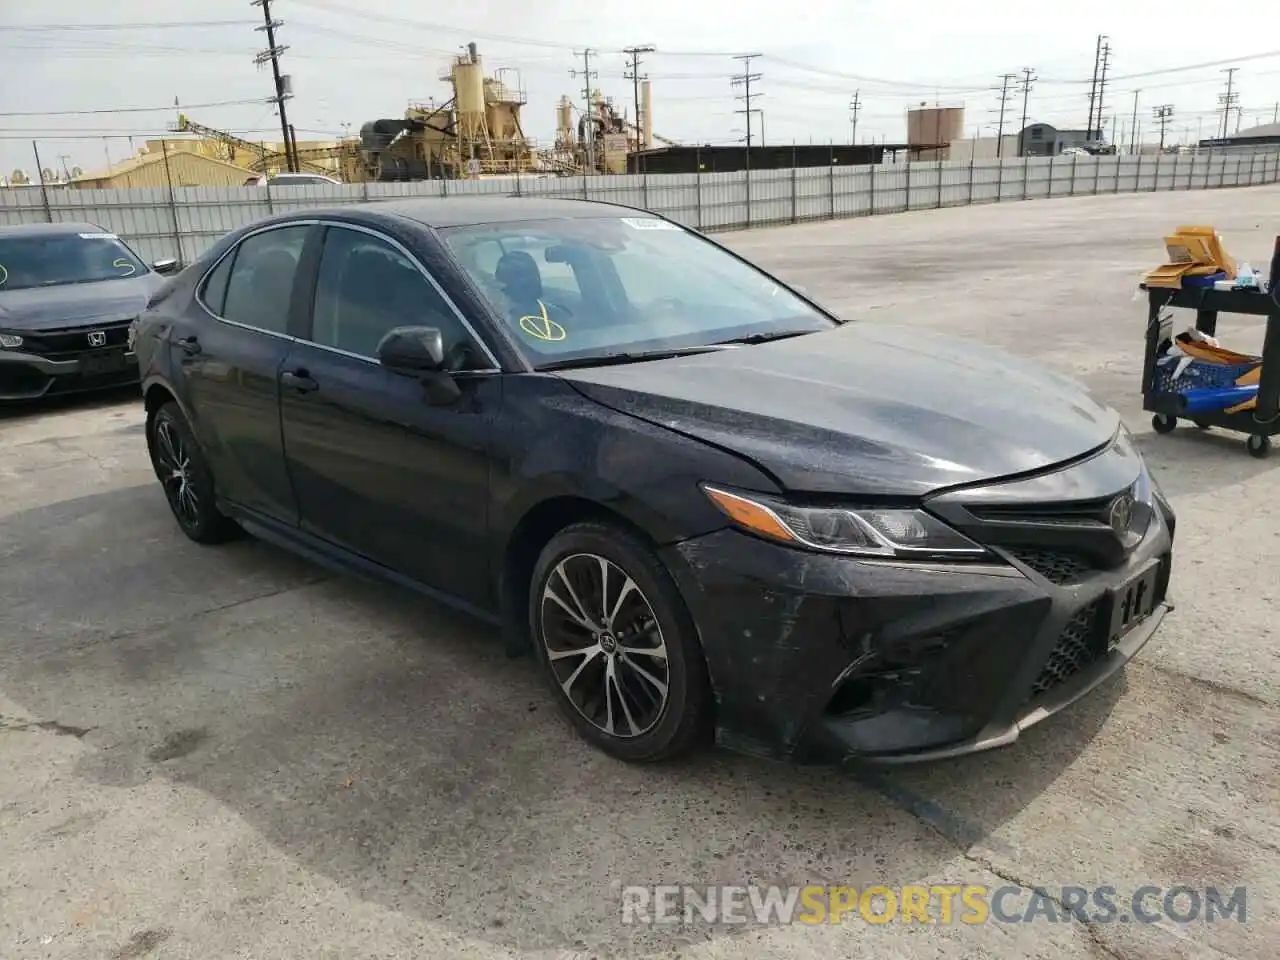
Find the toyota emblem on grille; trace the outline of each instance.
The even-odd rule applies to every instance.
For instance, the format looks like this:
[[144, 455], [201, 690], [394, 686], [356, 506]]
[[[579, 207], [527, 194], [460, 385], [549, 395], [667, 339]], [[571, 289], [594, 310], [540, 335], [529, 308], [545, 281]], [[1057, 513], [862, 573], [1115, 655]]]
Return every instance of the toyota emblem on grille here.
[[1135, 502], [1132, 495], [1126, 492], [1116, 497], [1112, 502], [1109, 509], [1109, 522], [1112, 529], [1117, 535], [1122, 537], [1129, 532]]
[[95, 347], [100, 347], [106, 345], [106, 333], [103, 331], [90, 331], [87, 335], [89, 345]]

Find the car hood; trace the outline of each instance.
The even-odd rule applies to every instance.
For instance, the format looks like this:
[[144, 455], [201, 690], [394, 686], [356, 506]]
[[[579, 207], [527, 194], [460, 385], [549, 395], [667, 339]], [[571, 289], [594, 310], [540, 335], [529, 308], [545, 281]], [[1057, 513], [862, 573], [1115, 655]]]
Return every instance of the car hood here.
[[666, 360], [560, 371], [561, 375], [582, 393], [602, 404], [743, 456], [771, 474], [784, 489], [799, 492], [918, 497], [947, 487], [1039, 470], [1084, 454], [1108, 442], [1120, 427], [1117, 412], [1094, 401], [1080, 384], [999, 350], [923, 332], [869, 323], [854, 323], [823, 333]]
[[164, 280], [160, 275], [149, 273], [136, 277], [113, 279], [99, 282], [40, 287], [16, 290], [0, 290], [0, 328], [11, 330], [52, 330], [80, 326], [96, 320], [108, 321], [133, 317], [142, 312], [148, 299]]

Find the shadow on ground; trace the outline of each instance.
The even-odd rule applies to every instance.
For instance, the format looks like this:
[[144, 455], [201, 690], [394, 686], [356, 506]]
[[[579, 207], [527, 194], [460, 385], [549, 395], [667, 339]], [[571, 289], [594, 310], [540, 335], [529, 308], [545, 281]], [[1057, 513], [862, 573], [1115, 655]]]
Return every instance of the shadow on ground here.
[[[670, 767], [634, 768], [611, 761], [580, 743], [556, 713], [531, 661], [505, 659], [495, 635], [411, 595], [327, 574], [253, 540], [213, 550], [188, 543], [174, 529], [157, 490], [143, 485], [16, 515], [0, 524], [0, 545], [24, 560], [0, 567], [0, 589], [9, 604], [0, 614], [0, 682], [42, 720], [82, 729], [95, 752], [80, 764], [78, 775], [121, 788], [159, 777], [206, 791], [250, 823], [288, 856], [368, 900], [510, 948], [660, 949], [729, 932], [621, 926], [619, 884], [745, 882], [905, 883], [955, 871], [956, 850], [987, 839], [1049, 786], [1099, 731], [1124, 685], [1119, 680], [1005, 751], [880, 780], [823, 769], [798, 769], [712, 752]], [[270, 897], [274, 893], [248, 860], [237, 882], [242, 897]]]

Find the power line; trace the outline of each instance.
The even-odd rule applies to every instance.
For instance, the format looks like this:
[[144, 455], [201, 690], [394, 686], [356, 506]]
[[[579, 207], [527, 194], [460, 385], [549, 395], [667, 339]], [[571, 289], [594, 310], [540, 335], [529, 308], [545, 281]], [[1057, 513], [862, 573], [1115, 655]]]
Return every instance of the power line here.
[[595, 51], [589, 48], [584, 48], [580, 53], [574, 54], [581, 57], [583, 61], [583, 69], [580, 73], [574, 69], [569, 72], [572, 77], [582, 76], [584, 84], [585, 116], [588, 120], [584, 125], [584, 145], [586, 150], [587, 168], [594, 172], [594, 129], [591, 120], [595, 113], [592, 101], [591, 80], [599, 75], [590, 69], [590, 57]]
[[279, 59], [287, 48], [276, 43], [275, 30], [282, 25], [282, 21], [273, 19], [270, 10], [270, 0], [250, 0], [251, 6], [261, 6], [263, 11], [263, 24], [254, 28], [265, 32], [269, 48], [258, 53], [255, 58], [255, 63], [259, 65], [270, 62], [273, 76], [275, 93], [274, 101], [278, 109], [287, 168], [291, 172], [298, 172], [298, 162], [296, 150], [288, 123], [285, 102], [292, 96], [291, 83], [288, 78], [281, 74]]
[[644, 142], [644, 129], [647, 118], [641, 118], [640, 81], [648, 79], [647, 75], [640, 75], [640, 55], [654, 52], [656, 48], [652, 45], [643, 45], [623, 49], [625, 53], [631, 58], [629, 68], [623, 75], [624, 79], [630, 79], [633, 84], [634, 108], [634, 122], [637, 133], [637, 142], [641, 149], [647, 148], [648, 144]]
[[93, 32], [131, 30], [178, 29], [221, 27], [235, 27], [242, 28], [255, 22], [251, 20], [211, 20], [201, 21], [124, 22], [87, 24], [82, 23], [68, 24], [0, 24], [0, 32]]
[[[0, 117], [41, 117], [107, 115], [114, 114], [160, 112], [172, 112], [175, 108], [174, 104], [163, 106], [125, 107], [54, 111], [26, 111], [0, 112]], [[183, 109], [209, 109], [221, 107], [236, 106], [264, 103], [263, 98], [254, 98], [197, 103], [184, 105]]]
[[1104, 36], [1104, 43], [1102, 47], [1101, 63], [1097, 95], [1097, 113], [1096, 124], [1087, 131], [1088, 140], [1102, 140], [1101, 130], [1106, 88], [1109, 81], [1107, 76], [1111, 60], [1111, 48], [1108, 40]]
[[758, 53], [733, 55], [733, 59], [742, 61], [744, 72], [731, 78], [731, 86], [741, 85], [744, 90], [743, 96], [736, 98], [744, 102], [744, 109], [734, 112], [745, 115], [746, 127], [745, 135], [746, 153], [746, 165], [749, 170], [750, 164], [750, 152], [752, 144], [752, 133], [751, 120], [753, 112], [758, 112], [751, 107], [753, 99], [763, 95], [759, 93], [753, 93], [751, 86], [752, 82], [762, 79], [762, 73], [752, 73], [750, 67], [752, 59], [759, 59], [762, 55]]
[[1036, 79], [1033, 69], [1025, 66], [1022, 71], [1022, 76], [1019, 82], [1023, 98], [1021, 122], [1019, 130], [1018, 151], [1019, 158], [1025, 155], [1025, 140], [1027, 124], [1029, 94]]
[[1227, 74], [1226, 91], [1217, 98], [1222, 106], [1222, 118], [1220, 130], [1220, 137], [1226, 138], [1229, 127], [1229, 119], [1231, 111], [1239, 101], [1239, 92], [1233, 92], [1234, 75], [1239, 68], [1232, 67], [1222, 71]]
[[1174, 109], [1173, 105], [1165, 104], [1153, 108], [1153, 114], [1159, 123], [1160, 136], [1159, 147], [1162, 152], [1164, 148], [1167, 126], [1174, 114]]
[[1018, 79], [1016, 74], [1005, 73], [1001, 77], [999, 117], [997, 137], [997, 159], [1002, 156], [1004, 122], [1007, 102], [1010, 94], [1009, 86], [1012, 81]]

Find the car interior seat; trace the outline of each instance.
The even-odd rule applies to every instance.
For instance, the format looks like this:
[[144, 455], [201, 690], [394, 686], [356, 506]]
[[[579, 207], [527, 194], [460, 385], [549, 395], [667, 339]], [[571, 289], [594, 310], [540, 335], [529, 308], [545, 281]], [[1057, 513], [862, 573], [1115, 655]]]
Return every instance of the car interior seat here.
[[527, 314], [536, 315], [540, 310], [538, 302], [543, 293], [541, 273], [532, 255], [524, 251], [509, 251], [502, 255], [495, 267], [494, 276], [511, 304], [516, 317]]

